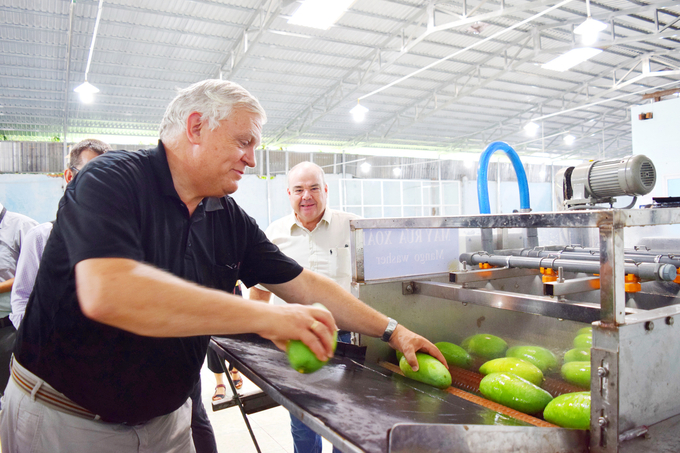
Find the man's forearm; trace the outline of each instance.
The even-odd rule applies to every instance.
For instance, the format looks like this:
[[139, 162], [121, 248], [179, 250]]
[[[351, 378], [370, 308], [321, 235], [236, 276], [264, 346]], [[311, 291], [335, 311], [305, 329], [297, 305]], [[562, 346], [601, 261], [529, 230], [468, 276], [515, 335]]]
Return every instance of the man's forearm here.
[[15, 278], [12, 278], [0, 283], [0, 293], [4, 293], [9, 292], [13, 289], [12, 288]]
[[264, 328], [270, 305], [255, 304], [226, 292], [202, 287], [145, 264], [125, 259], [106, 258], [86, 260], [76, 265], [77, 294], [83, 314], [100, 322], [145, 336], [180, 336], [256, 332]]

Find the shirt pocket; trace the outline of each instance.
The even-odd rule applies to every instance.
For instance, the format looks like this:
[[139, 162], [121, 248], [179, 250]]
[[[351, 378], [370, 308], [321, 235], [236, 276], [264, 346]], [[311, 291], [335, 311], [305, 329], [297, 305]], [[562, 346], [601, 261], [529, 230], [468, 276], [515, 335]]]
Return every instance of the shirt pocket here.
[[351, 255], [349, 247], [340, 247], [338, 248], [334, 248], [330, 250], [329, 269], [332, 278], [344, 278], [351, 277]]
[[239, 266], [236, 264], [232, 266], [218, 265], [214, 265], [212, 274], [213, 274], [212, 288], [213, 288], [229, 292], [233, 292], [236, 283], [239, 277]]

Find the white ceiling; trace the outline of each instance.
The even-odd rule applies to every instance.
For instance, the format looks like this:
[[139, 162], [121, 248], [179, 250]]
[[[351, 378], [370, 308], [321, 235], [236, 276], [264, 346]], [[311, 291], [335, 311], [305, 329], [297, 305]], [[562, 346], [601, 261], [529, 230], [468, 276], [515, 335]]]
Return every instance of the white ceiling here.
[[[301, 3], [289, 0], [104, 0], [88, 80], [101, 90], [92, 105], [81, 104], [73, 89], [83, 82], [99, 4], [93, 0], [0, 0], [0, 135], [30, 137], [63, 136], [65, 129], [69, 140], [88, 135], [124, 135], [154, 139], [163, 111], [178, 89], [203, 79], [221, 77], [239, 82], [260, 99], [270, 118], [263, 133], [263, 144], [273, 149], [333, 149], [392, 148], [449, 152], [477, 152], [496, 139], [507, 141], [521, 154], [554, 158], [619, 156], [631, 153], [630, 105], [643, 103], [643, 94], [680, 88], [680, 1], [661, 0], [603, 0], [590, 2], [592, 17], [610, 24], [596, 45], [604, 52], [564, 73], [544, 70], [541, 65], [578, 45], [571, 30], [586, 19], [585, 1], [461, 0], [451, 1], [357, 0], [334, 26], [324, 31], [286, 23]], [[382, 89], [360, 101], [369, 111], [364, 122], [355, 123], [349, 113], [357, 99]], [[529, 137], [522, 128], [532, 119], [542, 125], [537, 137]], [[567, 133], [577, 138], [571, 146], [562, 141]]]

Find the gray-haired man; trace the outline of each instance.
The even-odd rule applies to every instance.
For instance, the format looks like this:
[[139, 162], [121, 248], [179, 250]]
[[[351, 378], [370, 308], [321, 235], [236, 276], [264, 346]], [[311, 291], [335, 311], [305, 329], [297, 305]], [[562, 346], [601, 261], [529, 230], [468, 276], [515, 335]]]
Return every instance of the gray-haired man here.
[[[197, 381], [211, 334], [255, 332], [284, 349], [286, 341], [299, 338], [321, 359], [332, 356], [332, 333], [339, 326], [368, 335], [382, 337], [390, 320], [354, 298], [332, 281], [308, 271], [280, 252], [230, 197], [247, 167], [255, 166], [254, 154], [266, 116], [258, 101], [241, 87], [228, 81], [206, 80], [181, 91], [168, 108], [161, 124], [159, 147], [132, 153], [113, 151], [91, 162], [66, 190], [17, 339], [17, 349], [0, 422], [3, 448], [21, 452], [35, 444], [51, 451], [80, 451], [97, 444], [97, 451], [192, 451], [189, 395]], [[421, 349], [443, 360], [433, 344], [399, 325], [390, 337], [390, 345], [401, 350], [416, 367], [415, 351]], [[283, 306], [255, 303], [230, 294], [237, 279], [249, 286], [259, 283], [293, 305]], [[322, 302], [332, 313], [310, 306], [314, 302]], [[29, 422], [35, 417], [42, 419], [40, 424]]]

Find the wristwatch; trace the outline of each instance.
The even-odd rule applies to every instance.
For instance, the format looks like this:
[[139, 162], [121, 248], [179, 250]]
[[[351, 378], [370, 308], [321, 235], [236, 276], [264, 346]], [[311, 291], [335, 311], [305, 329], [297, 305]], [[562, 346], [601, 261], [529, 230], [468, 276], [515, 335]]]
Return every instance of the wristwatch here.
[[384, 332], [381, 337], [381, 340], [385, 342], [389, 342], [392, 335], [394, 331], [398, 325], [397, 321], [391, 318], [388, 318], [388, 324]]

